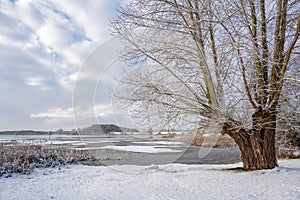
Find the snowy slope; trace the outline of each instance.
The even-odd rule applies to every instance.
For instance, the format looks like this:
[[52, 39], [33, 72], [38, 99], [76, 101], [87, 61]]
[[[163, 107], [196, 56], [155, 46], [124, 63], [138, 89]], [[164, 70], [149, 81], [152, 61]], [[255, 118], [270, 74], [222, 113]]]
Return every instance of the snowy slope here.
[[251, 172], [241, 172], [223, 169], [241, 166], [241, 164], [227, 165], [195, 165], [173, 164], [153, 166], [114, 166], [106, 167], [102, 166], [98, 167], [84, 166], [80, 165], [67, 167], [60, 170], [56, 169], [52, 169], [36, 170], [32, 175], [18, 175], [8, 178], [0, 178], [0, 200], [21, 199], [19, 200], [34, 199], [38, 200], [47, 199], [96, 199], [134, 199], [138, 200], [145, 199], [229, 199], [300, 199], [300, 160], [284, 160], [279, 162], [280, 167], [272, 170], [267, 170]]

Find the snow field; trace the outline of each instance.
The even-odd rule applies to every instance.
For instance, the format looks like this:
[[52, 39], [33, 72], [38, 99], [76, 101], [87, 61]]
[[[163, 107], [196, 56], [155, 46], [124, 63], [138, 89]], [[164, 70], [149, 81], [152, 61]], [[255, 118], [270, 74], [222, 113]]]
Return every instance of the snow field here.
[[187, 199], [226, 199], [230, 200], [235, 199], [284, 199], [289, 200], [300, 199], [300, 160], [279, 160], [280, 167], [270, 170], [265, 170], [249, 172], [245, 172], [234, 170], [225, 170], [227, 169], [241, 166], [241, 163], [228, 165], [195, 165], [175, 164], [143, 166], [131, 166], [127, 165], [119, 166], [102, 166], [98, 167], [94, 166], [73, 165], [62, 169], [50, 169], [36, 170], [30, 175], [18, 175], [8, 178], [0, 178], [0, 200], [20, 199], [25, 200], [37, 199], [41, 200], [46, 199], [89, 199], [93, 200], [108, 199]]

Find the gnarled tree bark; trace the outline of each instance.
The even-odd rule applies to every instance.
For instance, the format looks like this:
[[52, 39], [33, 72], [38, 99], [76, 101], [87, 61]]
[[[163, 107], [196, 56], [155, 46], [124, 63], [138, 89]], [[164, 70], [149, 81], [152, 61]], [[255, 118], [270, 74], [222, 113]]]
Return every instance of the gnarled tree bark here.
[[253, 128], [248, 130], [240, 127], [238, 123], [233, 121], [224, 124], [223, 133], [227, 134], [233, 138], [237, 144], [240, 150], [241, 154], [241, 158], [243, 162], [243, 169], [248, 170], [269, 169], [273, 168], [277, 165], [277, 161], [275, 152], [275, 141], [276, 119], [276, 111], [271, 111], [267, 112], [261, 110], [263, 109], [259, 109], [252, 115], [253, 121]]

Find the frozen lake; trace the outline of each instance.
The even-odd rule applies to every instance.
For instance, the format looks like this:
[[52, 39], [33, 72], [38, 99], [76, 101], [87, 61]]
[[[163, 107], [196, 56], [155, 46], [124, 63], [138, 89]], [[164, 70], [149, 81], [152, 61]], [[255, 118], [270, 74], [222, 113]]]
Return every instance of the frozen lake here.
[[0, 144], [5, 145], [15, 145], [21, 143], [30, 144], [43, 145], [49, 148], [62, 148], [71, 149], [79, 151], [87, 151], [93, 155], [96, 159], [92, 161], [83, 161], [84, 164], [97, 165], [130, 164], [141, 165], [174, 163], [197, 164], [227, 164], [239, 162], [240, 160], [239, 150], [236, 148], [208, 148], [191, 146], [186, 144], [178, 139], [169, 139], [161, 138], [161, 136], [139, 135], [101, 135], [99, 136], [93, 135], [13, 135], [0, 135]]

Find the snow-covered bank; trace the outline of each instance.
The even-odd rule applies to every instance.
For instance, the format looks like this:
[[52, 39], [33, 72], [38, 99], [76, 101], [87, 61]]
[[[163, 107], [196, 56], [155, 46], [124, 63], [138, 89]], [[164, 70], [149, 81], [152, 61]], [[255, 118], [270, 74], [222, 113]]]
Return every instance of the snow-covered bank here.
[[[98, 199], [177, 199], [273, 199], [300, 199], [300, 160], [280, 160], [280, 167], [272, 170], [266, 170], [250, 172], [243, 172], [223, 169], [241, 166], [241, 164], [225, 165], [194, 165], [174, 164], [151, 166], [120, 166], [102, 167], [85, 166], [79, 165], [61, 169], [52, 169], [36, 170], [32, 175], [18, 175], [8, 178], [0, 178], [0, 199], [6, 200], [15, 199], [40, 199]], [[134, 171], [137, 173], [127, 173]]]

